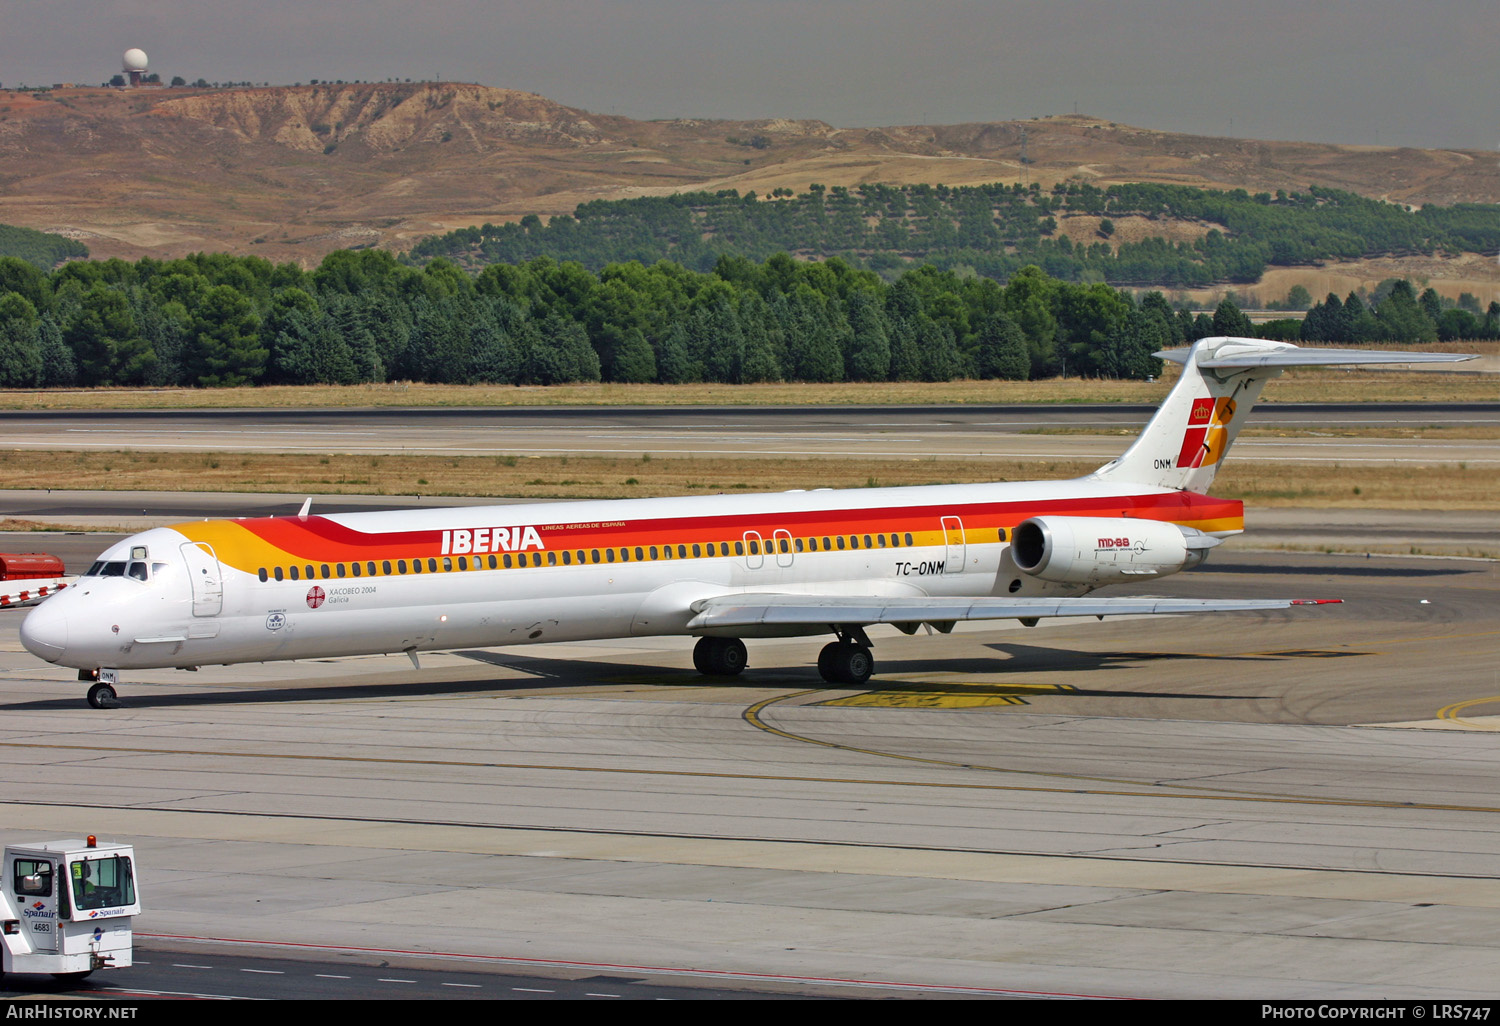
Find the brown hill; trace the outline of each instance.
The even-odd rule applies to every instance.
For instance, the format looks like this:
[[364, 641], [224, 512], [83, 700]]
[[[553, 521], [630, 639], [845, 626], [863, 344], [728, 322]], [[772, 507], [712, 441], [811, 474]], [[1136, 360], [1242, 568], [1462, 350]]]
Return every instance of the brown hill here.
[[469, 84], [418, 83], [191, 90], [60, 89], [40, 94], [0, 92], [0, 222], [60, 232], [84, 240], [96, 257], [174, 256], [198, 250], [225, 250], [312, 263], [334, 248], [364, 245], [406, 248], [422, 236], [472, 224], [571, 211], [580, 201], [702, 189], [758, 190], [870, 182], [971, 184], [996, 181], [1155, 181], [1259, 191], [1325, 185], [1406, 203], [1500, 200], [1493, 154], [1209, 138], [1150, 131], [1076, 115], [989, 124], [838, 129], [817, 121], [639, 121], [569, 108], [532, 94]]

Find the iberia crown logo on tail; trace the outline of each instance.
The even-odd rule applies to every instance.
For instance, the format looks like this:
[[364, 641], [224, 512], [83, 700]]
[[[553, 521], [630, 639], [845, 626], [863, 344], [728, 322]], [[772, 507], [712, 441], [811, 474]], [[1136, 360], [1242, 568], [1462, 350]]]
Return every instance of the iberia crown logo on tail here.
[[1201, 397], [1194, 401], [1176, 464], [1177, 468], [1196, 468], [1216, 464], [1226, 448], [1227, 429], [1237, 407], [1232, 398]]

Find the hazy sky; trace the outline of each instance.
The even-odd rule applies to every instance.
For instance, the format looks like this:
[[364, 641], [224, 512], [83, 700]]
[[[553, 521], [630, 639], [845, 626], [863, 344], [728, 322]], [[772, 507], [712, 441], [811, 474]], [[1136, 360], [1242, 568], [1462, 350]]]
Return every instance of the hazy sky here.
[[1495, 149], [1500, 143], [1500, 10], [1493, 0], [1033, 0], [380, 0], [0, 0], [0, 84], [100, 83], [119, 71], [123, 50], [141, 46], [162, 77], [283, 83], [321, 79], [438, 78], [529, 90], [568, 105], [637, 117], [816, 117], [842, 127], [997, 120], [1073, 111], [1160, 130], [1345, 143]]

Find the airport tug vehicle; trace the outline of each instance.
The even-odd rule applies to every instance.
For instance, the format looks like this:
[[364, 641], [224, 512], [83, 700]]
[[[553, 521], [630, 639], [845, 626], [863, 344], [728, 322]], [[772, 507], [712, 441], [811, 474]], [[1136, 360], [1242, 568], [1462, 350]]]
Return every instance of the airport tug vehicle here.
[[81, 980], [97, 969], [129, 967], [132, 963], [132, 921], [141, 912], [133, 846], [126, 844], [100, 844], [92, 834], [85, 839], [71, 839], [5, 846], [3, 860], [3, 889], [0, 894], [0, 970], [6, 973], [47, 973], [66, 981]]

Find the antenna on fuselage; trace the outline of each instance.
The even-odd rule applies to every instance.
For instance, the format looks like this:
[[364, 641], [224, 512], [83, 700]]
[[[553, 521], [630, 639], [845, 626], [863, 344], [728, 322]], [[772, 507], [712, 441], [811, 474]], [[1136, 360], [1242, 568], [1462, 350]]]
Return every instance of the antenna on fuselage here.
[[305, 517], [309, 515], [312, 501], [312, 497], [310, 496], [305, 499], [297, 515], [300, 517]]

